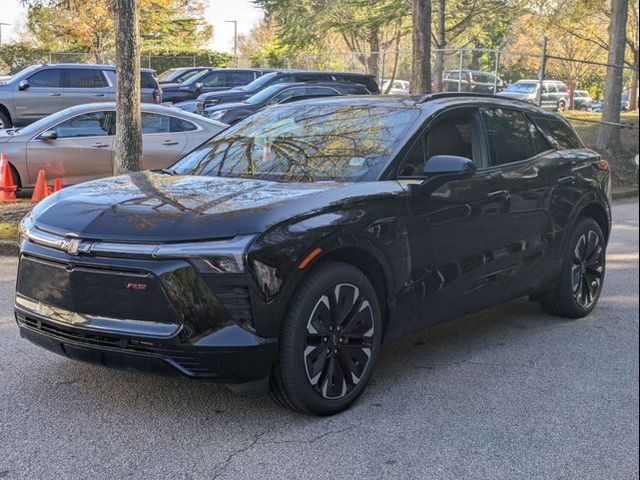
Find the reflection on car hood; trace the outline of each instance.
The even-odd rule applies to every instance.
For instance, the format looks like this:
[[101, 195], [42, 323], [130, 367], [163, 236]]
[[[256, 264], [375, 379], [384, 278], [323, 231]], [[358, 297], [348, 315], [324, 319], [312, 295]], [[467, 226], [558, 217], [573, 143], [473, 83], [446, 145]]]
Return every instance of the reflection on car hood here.
[[[281, 183], [262, 180], [195, 176], [175, 176], [144, 172], [89, 182], [64, 189], [39, 203], [33, 212], [35, 222], [38, 228], [58, 234], [73, 234], [82, 238], [139, 242], [159, 242], [213, 239], [260, 232], [281, 221], [326, 205], [332, 201], [358, 193], [361, 189], [356, 187], [354, 192], [350, 192], [351, 186], [364, 184], [326, 183]], [[334, 191], [342, 191], [340, 195], [320, 198]]]
[[196, 99], [199, 101], [207, 101], [215, 99], [228, 99], [241, 100], [250, 96], [254, 93], [250, 93], [240, 90], [226, 90], [224, 91], [213, 92], [202, 94]]
[[206, 108], [206, 113], [211, 113], [220, 110], [227, 110], [241, 108], [249, 108], [251, 109], [257, 106], [243, 102], [230, 102], [228, 103], [222, 103], [224, 104], [210, 106]]

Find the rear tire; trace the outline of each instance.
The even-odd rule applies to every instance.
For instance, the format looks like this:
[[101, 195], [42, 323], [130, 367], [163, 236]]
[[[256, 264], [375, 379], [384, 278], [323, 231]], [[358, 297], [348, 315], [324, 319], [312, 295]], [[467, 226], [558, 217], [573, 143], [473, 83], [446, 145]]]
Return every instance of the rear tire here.
[[377, 295], [371, 283], [361, 271], [347, 263], [329, 262], [322, 265], [308, 276], [294, 295], [282, 327], [279, 346], [279, 354], [271, 380], [271, 392], [274, 400], [285, 407], [296, 411], [320, 415], [331, 415], [347, 409], [362, 393], [372, 373], [379, 353], [382, 333], [381, 312]]
[[560, 278], [556, 289], [543, 295], [539, 299], [539, 303], [545, 311], [553, 315], [569, 318], [581, 318], [589, 314], [596, 306], [601, 293], [606, 271], [605, 240], [601, 229], [597, 222], [590, 218], [580, 218], [571, 236], [564, 259]]
[[560, 112], [564, 112], [566, 109], [566, 104], [564, 101], [560, 101], [558, 104], [557, 111]]

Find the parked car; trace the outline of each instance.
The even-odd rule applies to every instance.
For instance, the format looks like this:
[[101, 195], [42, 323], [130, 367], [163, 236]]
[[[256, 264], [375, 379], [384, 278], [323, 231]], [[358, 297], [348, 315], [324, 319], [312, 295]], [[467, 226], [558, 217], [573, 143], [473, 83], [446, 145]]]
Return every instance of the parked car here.
[[475, 70], [456, 70], [454, 71], [445, 71], [443, 79], [443, 90], [449, 92], [470, 92], [477, 93], [494, 94], [501, 91], [505, 88], [505, 84], [503, 80], [493, 74], [487, 72]]
[[[564, 111], [569, 103], [569, 95], [567, 87], [563, 82], [552, 80], [544, 80], [541, 95], [541, 107], [547, 109], [557, 111]], [[500, 96], [519, 100], [531, 103], [536, 103], [539, 86], [539, 80], [519, 80], [498, 94]]]
[[410, 82], [396, 79], [392, 81], [390, 80], [385, 80], [382, 85], [381, 90], [382, 93], [395, 94], [410, 94]]
[[[0, 83], [0, 128], [25, 125], [71, 106], [95, 102], [114, 101], [116, 80], [115, 67], [107, 65], [73, 64], [45, 64], [32, 66], [14, 75], [5, 83]], [[141, 101], [149, 103], [162, 103], [162, 91], [154, 75], [154, 71], [149, 69], [141, 69]]]
[[[265, 75], [246, 86], [226, 91], [200, 95], [197, 100], [196, 109], [197, 114], [203, 114], [204, 110], [213, 105], [243, 101], [267, 87], [279, 83], [324, 82], [356, 83], [364, 85], [372, 94], [379, 94], [380, 90], [374, 76], [366, 74], [337, 72], [309, 71], [276, 71]], [[175, 107], [193, 109], [193, 104], [180, 104]]]
[[349, 83], [348, 84], [332, 82], [333, 83], [289, 83], [272, 85], [254, 95], [243, 102], [227, 103], [210, 107], [205, 110], [204, 116], [227, 124], [233, 125], [262, 109], [268, 106], [310, 98], [345, 95], [365, 95], [370, 93], [364, 85]]
[[551, 313], [572, 318], [584, 317], [597, 305], [605, 276], [605, 251], [610, 230], [610, 169], [597, 153], [584, 147], [567, 120], [528, 104], [497, 97], [437, 94], [420, 97], [366, 96], [308, 100], [266, 108], [204, 143], [164, 172], [146, 172], [95, 181], [62, 190], [39, 203], [21, 225], [21, 251], [14, 312], [22, 337], [61, 355], [99, 364], [211, 379], [248, 393], [271, 387], [274, 397], [287, 408], [325, 416], [346, 409], [364, 390], [380, 354], [381, 343], [452, 318], [528, 294]]
[[[48, 179], [60, 178], [64, 186], [113, 175], [114, 138], [115, 132], [115, 102], [89, 104], [68, 108], [22, 128], [0, 130], [0, 151], [6, 153], [11, 167], [14, 179], [19, 188], [32, 188], [35, 184], [39, 170], [44, 169]], [[225, 125], [176, 109], [158, 105], [142, 104], [143, 167], [149, 169], [159, 169], [168, 167], [180, 157], [222, 130]]]
[[272, 71], [268, 69], [225, 69], [219, 68], [200, 72], [184, 80], [180, 83], [167, 83], [163, 84], [163, 97], [165, 102], [180, 102], [195, 99], [202, 94], [212, 92], [220, 92], [236, 87], [247, 85], [267, 72]]
[[575, 90], [574, 95], [574, 109], [582, 111], [590, 111], [592, 107], [593, 103], [593, 99], [587, 91], [583, 90]]
[[[621, 111], [628, 111], [630, 106], [630, 102], [629, 91], [624, 91], [621, 96], [620, 103]], [[603, 100], [598, 100], [593, 102], [591, 110], [594, 112], [602, 112]]]
[[183, 83], [187, 79], [193, 76], [215, 69], [217, 67], [184, 67], [180, 68], [172, 68], [165, 71], [157, 77], [159, 83], [162, 85], [166, 83]]

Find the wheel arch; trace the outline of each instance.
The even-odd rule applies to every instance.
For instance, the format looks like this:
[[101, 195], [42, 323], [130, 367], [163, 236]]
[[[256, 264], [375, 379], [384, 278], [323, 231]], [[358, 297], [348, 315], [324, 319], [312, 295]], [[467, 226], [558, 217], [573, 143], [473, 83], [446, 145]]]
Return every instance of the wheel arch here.
[[13, 125], [13, 119], [9, 110], [4, 104], [0, 103], [0, 113], [1, 113], [7, 116], [12, 125], [6, 126], [4, 127], [7, 128], [8, 128]]
[[579, 212], [576, 218], [576, 222], [580, 218], [590, 218], [596, 221], [600, 227], [607, 242], [608, 242], [610, 234], [610, 221], [606, 209], [598, 203], [592, 202], [582, 207]]

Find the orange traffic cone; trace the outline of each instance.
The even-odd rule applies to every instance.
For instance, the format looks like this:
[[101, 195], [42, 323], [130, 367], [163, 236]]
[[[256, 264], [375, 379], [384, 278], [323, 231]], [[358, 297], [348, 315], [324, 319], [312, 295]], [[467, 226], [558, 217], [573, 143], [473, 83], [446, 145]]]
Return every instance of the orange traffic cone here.
[[54, 183], [53, 192], [57, 192], [61, 190], [62, 188], [62, 184], [60, 179], [58, 178], [56, 178]]
[[38, 202], [47, 197], [48, 195], [48, 188], [46, 184], [45, 171], [41, 169], [39, 171], [36, 183], [31, 200], [33, 202]]
[[2, 173], [2, 178], [0, 184], [0, 202], [13, 202], [17, 200], [15, 193], [17, 189], [16, 185], [13, 182], [13, 178], [10, 167], [5, 157], [3, 164]]

